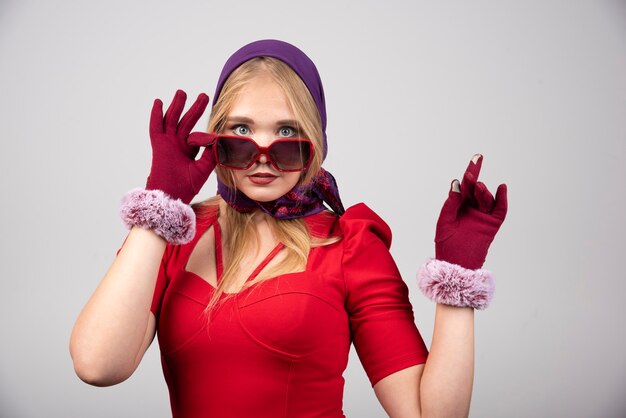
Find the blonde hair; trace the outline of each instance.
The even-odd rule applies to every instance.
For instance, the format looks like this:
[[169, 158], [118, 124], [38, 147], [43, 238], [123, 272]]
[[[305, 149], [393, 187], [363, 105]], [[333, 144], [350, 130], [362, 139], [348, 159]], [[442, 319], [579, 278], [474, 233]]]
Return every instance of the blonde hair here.
[[[313, 158], [308, 170], [300, 177], [299, 184], [308, 184], [315, 176], [321, 167], [323, 158], [322, 131], [321, 119], [316, 105], [304, 82], [288, 65], [277, 59], [269, 57], [256, 57], [246, 62], [234, 70], [224, 84], [219, 97], [213, 108], [208, 125], [209, 132], [222, 132], [225, 128], [226, 120], [235, 102], [246, 86], [253, 78], [267, 73], [283, 90], [298, 123], [297, 127], [301, 135], [311, 140], [314, 150]], [[259, 251], [259, 236], [250, 213], [241, 213], [231, 208], [221, 197], [217, 196], [199, 204], [201, 211], [203, 206], [218, 205], [221, 223], [226, 233], [223, 254], [229, 255], [224, 261], [223, 274], [205, 312], [209, 314], [223, 294], [235, 284], [242, 260], [249, 251]], [[263, 272], [244, 286], [250, 286], [276, 275], [305, 269], [310, 249], [315, 246], [326, 245], [339, 241], [341, 237], [312, 237], [303, 219], [280, 220], [268, 216], [268, 222], [270, 229], [278, 241], [283, 243], [286, 255], [277, 265]], [[231, 170], [217, 167], [216, 172], [221, 181], [229, 187], [236, 187]]]

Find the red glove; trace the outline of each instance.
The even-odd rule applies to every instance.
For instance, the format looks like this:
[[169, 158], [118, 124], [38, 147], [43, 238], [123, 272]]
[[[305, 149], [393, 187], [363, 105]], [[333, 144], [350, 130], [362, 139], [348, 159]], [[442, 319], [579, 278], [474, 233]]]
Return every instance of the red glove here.
[[475, 270], [481, 268], [485, 260], [489, 247], [506, 216], [507, 208], [507, 188], [505, 183], [498, 186], [495, 199], [483, 183], [477, 181], [482, 163], [482, 155], [476, 154], [469, 164], [459, 188], [458, 180], [453, 180], [449, 195], [442, 208], [437, 224], [435, 240], [436, 259], [461, 266], [467, 269]]
[[[153, 106], [150, 122], [150, 134], [152, 150], [152, 162], [150, 175], [147, 180], [146, 189], [153, 190], [161, 190], [174, 199], [179, 199], [187, 205], [200, 190], [215, 167], [215, 163], [211, 147], [215, 139], [214, 135], [200, 132], [190, 133], [208, 105], [209, 99], [205, 93], [200, 94], [189, 110], [180, 118], [186, 102], [186, 95], [184, 91], [178, 90], [164, 117], [161, 100], [156, 99]], [[207, 146], [199, 160], [195, 159], [201, 146]]]

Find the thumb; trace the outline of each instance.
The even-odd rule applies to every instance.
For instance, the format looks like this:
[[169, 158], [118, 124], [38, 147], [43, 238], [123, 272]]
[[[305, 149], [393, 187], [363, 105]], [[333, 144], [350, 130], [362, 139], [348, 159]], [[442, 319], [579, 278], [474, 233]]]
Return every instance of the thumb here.
[[200, 158], [194, 162], [194, 165], [197, 170], [207, 176], [214, 170], [216, 164], [214, 156], [213, 147], [206, 147], [203, 152]]
[[195, 193], [199, 193], [199, 192], [215, 167], [215, 161], [212, 147], [206, 147], [203, 152], [200, 158], [190, 163], [189, 168], [190, 179]]
[[456, 220], [458, 212], [461, 206], [463, 201], [463, 197], [460, 191], [459, 185], [459, 181], [456, 179], [451, 182], [450, 190], [447, 198], [442, 207], [439, 219], [439, 222], [453, 222]]

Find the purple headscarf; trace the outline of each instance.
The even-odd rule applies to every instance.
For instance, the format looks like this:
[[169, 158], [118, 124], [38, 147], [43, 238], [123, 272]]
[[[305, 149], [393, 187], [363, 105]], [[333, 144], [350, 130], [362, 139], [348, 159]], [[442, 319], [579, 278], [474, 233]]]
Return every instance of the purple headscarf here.
[[[273, 202], [258, 202], [250, 199], [238, 190], [230, 188], [218, 179], [218, 192], [230, 206], [241, 212], [250, 212], [256, 209], [260, 209], [273, 217], [281, 219], [291, 219], [318, 213], [325, 209], [323, 202], [327, 203], [333, 211], [340, 215], [344, 212], [335, 179], [331, 174], [322, 168], [310, 184], [296, 186], [283, 196]], [[259, 40], [246, 45], [234, 53], [226, 62], [219, 78], [213, 100], [214, 106], [227, 79], [234, 70], [245, 62], [253, 58], [263, 56], [276, 58], [289, 65], [303, 81], [311, 94], [314, 100], [320, 116], [323, 135], [323, 159], [327, 154], [327, 147], [326, 126], [327, 122], [324, 93], [320, 77], [316, 67], [309, 57], [296, 47], [286, 42], [275, 40]]]

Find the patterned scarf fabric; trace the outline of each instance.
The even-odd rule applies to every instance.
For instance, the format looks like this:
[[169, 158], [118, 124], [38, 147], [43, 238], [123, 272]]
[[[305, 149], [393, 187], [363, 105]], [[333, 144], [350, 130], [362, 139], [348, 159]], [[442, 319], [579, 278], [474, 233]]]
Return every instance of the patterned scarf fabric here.
[[[342, 204], [335, 179], [328, 171], [321, 168], [313, 180], [308, 185], [298, 185], [277, 200], [270, 202], [258, 202], [250, 199], [241, 192], [226, 186], [218, 177], [218, 194], [234, 209], [243, 213], [248, 213], [258, 209], [278, 219], [293, 219], [321, 212], [325, 209], [324, 202], [338, 215], [342, 215], [345, 211]], [[316, 104], [322, 124], [323, 138], [323, 158], [327, 155], [326, 114], [324, 92], [318, 72], [314, 64], [307, 55], [291, 44], [276, 40], [261, 40], [249, 44], [236, 51], [227, 61], [221, 73], [213, 99], [215, 104], [228, 77], [234, 70], [245, 62], [255, 57], [266, 56], [279, 59], [291, 67], [300, 77], [306, 85]]]
[[282, 219], [293, 219], [318, 213], [325, 210], [324, 201], [336, 213], [340, 215], [345, 212], [339, 196], [335, 179], [331, 174], [322, 168], [310, 184], [303, 186], [297, 186], [277, 200], [269, 202], [259, 202], [252, 200], [236, 189], [230, 188], [221, 182], [218, 182], [218, 194], [236, 210], [242, 213], [249, 213], [255, 210], [259, 209], [275, 218]]

